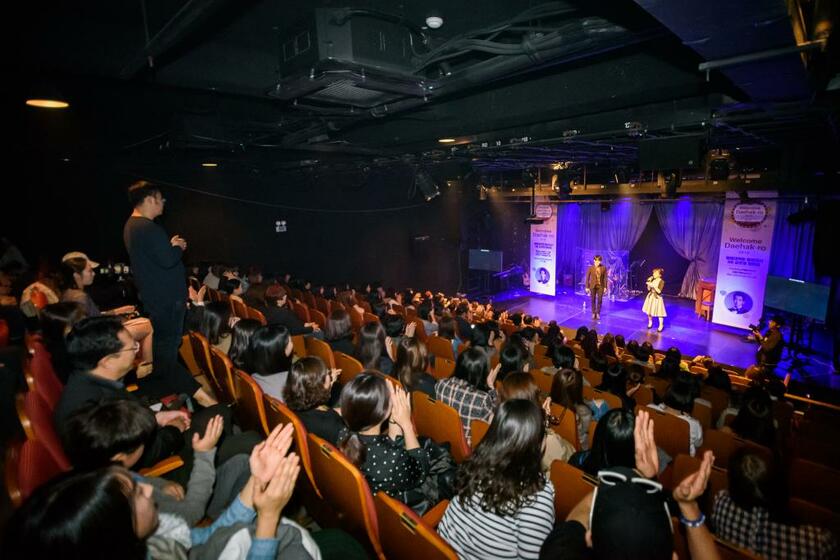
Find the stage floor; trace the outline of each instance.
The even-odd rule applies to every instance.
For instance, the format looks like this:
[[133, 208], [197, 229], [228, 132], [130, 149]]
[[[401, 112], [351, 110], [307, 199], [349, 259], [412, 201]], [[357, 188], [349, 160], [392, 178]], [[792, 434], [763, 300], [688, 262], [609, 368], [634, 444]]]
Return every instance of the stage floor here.
[[[646, 317], [641, 310], [643, 299], [641, 295], [626, 302], [610, 302], [605, 297], [600, 321], [592, 321], [589, 297], [577, 295], [572, 292], [562, 293], [554, 297], [534, 294], [522, 289], [513, 289], [495, 295], [492, 300], [496, 309], [519, 310], [537, 316], [544, 321], [556, 320], [560, 325], [575, 329], [582, 325], [596, 328], [600, 336], [605, 333], [622, 334], [627, 340], [650, 341], [657, 350], [675, 346], [687, 355], [707, 354], [720, 362], [744, 368], [754, 363], [757, 344], [746, 339], [746, 331], [707, 322], [694, 314], [694, 302], [683, 298], [665, 297], [667, 316], [664, 331], [659, 333], [654, 329], [658, 324], [654, 319], [654, 328], [648, 331]], [[831, 374], [831, 339], [828, 332], [819, 331], [814, 334], [814, 352], [793, 357], [787, 349], [778, 371], [780, 375], [791, 373], [790, 391], [806, 396], [813, 393], [812, 397], [835, 402], [840, 398], [840, 375]], [[789, 333], [785, 331], [785, 338], [789, 339]], [[835, 390], [826, 394], [825, 389]]]

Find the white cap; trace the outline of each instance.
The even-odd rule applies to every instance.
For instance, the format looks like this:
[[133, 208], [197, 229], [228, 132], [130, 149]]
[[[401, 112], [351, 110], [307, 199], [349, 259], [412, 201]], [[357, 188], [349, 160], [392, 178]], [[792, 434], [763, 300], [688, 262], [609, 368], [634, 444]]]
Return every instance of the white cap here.
[[94, 261], [89, 258], [85, 253], [75, 251], [65, 254], [62, 258], [62, 262], [66, 262], [67, 260], [80, 258], [84, 259], [90, 263], [91, 267], [95, 269], [99, 267], [100, 263]]

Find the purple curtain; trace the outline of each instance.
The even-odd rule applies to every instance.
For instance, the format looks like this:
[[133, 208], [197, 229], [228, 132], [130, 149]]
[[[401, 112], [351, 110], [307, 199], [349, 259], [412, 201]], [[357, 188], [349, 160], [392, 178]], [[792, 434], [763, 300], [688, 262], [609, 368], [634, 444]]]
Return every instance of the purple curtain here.
[[660, 203], [656, 205], [657, 216], [667, 241], [679, 255], [690, 262], [683, 279], [679, 296], [694, 299], [696, 285], [702, 279], [712, 279], [716, 277], [723, 217], [723, 204], [716, 202], [693, 202], [687, 198], [671, 203]]
[[635, 245], [641, 236], [647, 225], [652, 211], [652, 206], [628, 201], [611, 202], [609, 209], [604, 210], [601, 204], [593, 203], [580, 205], [580, 223], [579, 246], [583, 248], [612, 251], [630, 251]]
[[770, 275], [803, 280], [807, 282], [820, 282], [826, 279], [817, 279], [814, 267], [813, 253], [815, 222], [811, 221], [792, 226], [788, 221], [788, 217], [801, 209], [801, 201], [779, 200], [777, 204], [777, 211], [771, 250]]

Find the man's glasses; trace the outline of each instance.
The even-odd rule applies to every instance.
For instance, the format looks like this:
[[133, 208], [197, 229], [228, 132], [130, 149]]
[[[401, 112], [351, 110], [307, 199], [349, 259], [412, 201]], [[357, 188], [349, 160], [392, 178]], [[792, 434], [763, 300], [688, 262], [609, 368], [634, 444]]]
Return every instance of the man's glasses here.
[[133, 352], [135, 353], [139, 351], [140, 347], [140, 343], [136, 341], [135, 341], [131, 347], [129, 348], [124, 348], [113, 353], [117, 354], [125, 352]]

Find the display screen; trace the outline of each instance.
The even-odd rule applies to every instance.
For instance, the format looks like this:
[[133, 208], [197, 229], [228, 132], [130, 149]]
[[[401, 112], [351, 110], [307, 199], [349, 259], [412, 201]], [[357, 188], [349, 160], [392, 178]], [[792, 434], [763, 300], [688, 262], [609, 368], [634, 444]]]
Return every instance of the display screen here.
[[494, 251], [482, 249], [469, 249], [469, 269], [476, 270], [499, 272], [503, 270], [503, 253], [500, 251]]
[[776, 276], [768, 276], [766, 285], [765, 298], [765, 306], [818, 320], [824, 321], [826, 316], [829, 298], [829, 286]]

